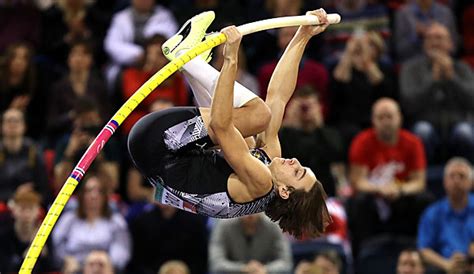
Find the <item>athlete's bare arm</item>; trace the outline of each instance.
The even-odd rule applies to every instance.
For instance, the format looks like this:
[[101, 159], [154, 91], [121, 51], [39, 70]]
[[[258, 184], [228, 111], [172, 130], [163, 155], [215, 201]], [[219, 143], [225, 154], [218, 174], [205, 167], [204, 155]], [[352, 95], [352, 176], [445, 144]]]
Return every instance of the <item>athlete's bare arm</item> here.
[[[272, 187], [271, 174], [267, 167], [249, 153], [248, 147], [241, 133], [238, 131], [233, 122], [233, 89], [237, 71], [237, 66], [238, 50], [242, 36], [236, 27], [232, 26], [222, 30], [227, 39], [224, 50], [224, 63], [217, 81], [211, 108], [211, 113], [209, 125], [209, 134], [213, 141], [220, 145], [226, 160], [236, 173], [238, 178], [230, 178], [229, 185], [229, 192], [234, 199], [237, 193], [241, 201], [250, 200], [260, 197], [268, 192]], [[237, 189], [236, 193], [231, 193]]]
[[257, 137], [257, 145], [263, 147], [267, 153], [271, 158], [276, 157], [281, 157], [281, 149], [278, 137], [278, 132], [280, 128], [284, 114], [286, 105], [292, 96], [296, 86], [299, 65], [305, 48], [311, 37], [324, 31], [328, 25], [326, 14], [325, 10], [321, 10], [307, 12], [306, 15], [314, 15], [318, 16], [320, 22], [326, 24], [319, 26], [300, 26], [297, 32], [287, 47], [284, 53], [280, 59], [271, 78], [267, 92], [266, 103], [269, 107], [272, 113], [270, 122], [266, 130]]

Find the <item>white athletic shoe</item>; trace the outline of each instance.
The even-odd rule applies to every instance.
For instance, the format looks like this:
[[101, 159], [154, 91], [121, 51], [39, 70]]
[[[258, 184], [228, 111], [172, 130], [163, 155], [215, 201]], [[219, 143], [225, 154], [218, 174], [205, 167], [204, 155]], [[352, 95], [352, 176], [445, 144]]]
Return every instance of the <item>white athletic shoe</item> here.
[[[164, 43], [163, 42], [162, 49], [163, 53], [167, 59], [171, 61], [177, 57], [176, 54], [181, 51], [185, 51], [189, 50], [200, 42], [205, 38], [207, 28], [214, 21], [215, 15], [213, 11], [208, 11], [199, 14], [193, 17], [184, 24], [178, 32]], [[210, 53], [211, 52], [207, 51], [202, 54], [204, 60], [208, 61], [208, 58], [210, 62]]]

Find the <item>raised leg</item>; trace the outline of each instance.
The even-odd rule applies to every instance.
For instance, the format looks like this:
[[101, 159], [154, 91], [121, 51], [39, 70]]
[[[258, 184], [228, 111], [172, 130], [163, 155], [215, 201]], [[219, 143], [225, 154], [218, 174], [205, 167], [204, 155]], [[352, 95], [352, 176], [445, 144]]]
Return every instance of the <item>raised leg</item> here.
[[[251, 137], [256, 135], [266, 130], [270, 121], [271, 113], [269, 108], [262, 99], [257, 97], [248, 102], [242, 107], [233, 109], [233, 122], [235, 126], [240, 132], [244, 138]], [[204, 122], [208, 130], [209, 135], [215, 144], [216, 143], [213, 132], [209, 127], [210, 115], [210, 108], [200, 108], [201, 113]]]

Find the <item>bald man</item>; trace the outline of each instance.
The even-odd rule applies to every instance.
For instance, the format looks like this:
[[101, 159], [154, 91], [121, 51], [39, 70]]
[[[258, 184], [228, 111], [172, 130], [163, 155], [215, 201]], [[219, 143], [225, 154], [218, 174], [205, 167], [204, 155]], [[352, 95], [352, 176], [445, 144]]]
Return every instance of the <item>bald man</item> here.
[[350, 202], [354, 203], [349, 208], [349, 224], [354, 230], [354, 241], [358, 242], [378, 232], [400, 233], [415, 236], [418, 217], [425, 206], [425, 201], [418, 206], [418, 196], [425, 191], [426, 163], [423, 145], [416, 136], [405, 130], [401, 129], [402, 117], [399, 106], [393, 99], [381, 98], [374, 103], [372, 110], [372, 121], [373, 127], [359, 133], [354, 139], [351, 145], [349, 155], [350, 172], [349, 177], [357, 196]]
[[410, 60], [402, 65], [400, 77], [400, 98], [404, 109], [413, 125], [413, 132], [420, 137], [424, 143], [429, 160], [433, 161], [438, 157], [441, 149], [445, 149], [449, 156], [462, 156], [474, 162], [474, 124], [472, 118], [474, 114], [474, 73], [468, 65], [452, 56], [454, 47], [453, 40], [447, 28], [439, 23], [434, 23], [427, 28], [423, 45], [424, 55]]

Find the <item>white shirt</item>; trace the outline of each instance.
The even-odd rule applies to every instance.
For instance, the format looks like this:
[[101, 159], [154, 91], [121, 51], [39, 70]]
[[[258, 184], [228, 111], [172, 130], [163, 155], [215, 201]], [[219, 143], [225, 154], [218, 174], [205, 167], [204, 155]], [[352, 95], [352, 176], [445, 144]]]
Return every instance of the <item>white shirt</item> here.
[[[143, 49], [140, 45], [134, 44], [134, 29], [133, 22], [132, 9], [131, 7], [115, 14], [113, 18], [105, 39], [104, 44], [105, 49], [113, 63], [120, 65], [129, 65], [136, 61], [139, 56], [143, 53]], [[150, 37], [156, 34], [161, 34], [168, 38], [175, 34], [177, 31], [177, 24], [175, 19], [171, 12], [165, 8], [159, 5], [157, 5], [152, 15], [145, 25], [143, 32], [144, 37]]]
[[124, 218], [118, 213], [114, 213], [109, 219], [101, 218], [92, 223], [86, 221], [78, 217], [75, 211], [71, 211], [63, 214], [59, 220], [52, 234], [52, 239], [57, 259], [61, 261], [67, 256], [73, 256], [81, 265], [89, 253], [94, 250], [104, 250], [109, 254], [112, 263], [115, 268], [122, 269], [126, 266], [131, 256], [131, 241], [126, 222]]

